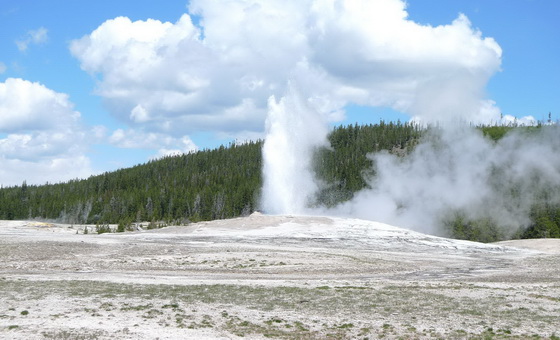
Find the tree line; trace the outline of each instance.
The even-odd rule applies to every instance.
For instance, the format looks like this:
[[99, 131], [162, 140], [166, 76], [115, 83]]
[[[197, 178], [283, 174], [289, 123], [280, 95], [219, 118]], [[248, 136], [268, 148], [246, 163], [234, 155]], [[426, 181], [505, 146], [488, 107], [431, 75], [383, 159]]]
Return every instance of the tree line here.
[[[262, 178], [262, 141], [252, 141], [241, 145], [232, 144], [209, 150], [203, 150], [187, 154], [166, 157], [129, 168], [57, 184], [13, 186], [0, 188], [0, 219], [39, 219], [78, 224], [127, 224], [131, 222], [150, 221], [181, 224], [198, 221], [229, 218], [247, 215], [258, 210]], [[375, 176], [372, 160], [367, 155], [375, 152], [386, 151], [404, 158], [418, 144], [428, 128], [411, 123], [381, 122], [377, 124], [340, 126], [333, 129], [329, 135], [331, 147], [317, 150], [315, 157], [315, 173], [325, 184], [315, 199], [315, 205], [333, 206], [350, 199], [358, 191], [368, 186], [367, 178]], [[488, 242], [505, 238], [491, 219], [468, 220], [462, 212], [451, 212], [441, 220], [450, 237]], [[560, 237], [560, 203], [551, 199], [538, 199], [531, 210], [531, 222], [528, 228], [518, 232], [514, 237]], [[477, 126], [487, 138], [497, 141], [511, 131], [526, 127], [496, 126]]]
[[251, 142], [241, 145], [232, 145], [175, 156], [170, 156], [125, 169], [105, 173], [81, 180], [72, 180], [64, 183], [41, 185], [28, 185], [24, 182], [21, 186], [8, 187], [0, 190], [0, 219], [41, 219], [80, 224], [97, 224], [118, 223], [122, 221], [164, 221], [168, 223], [184, 223], [195, 221], [227, 218], [249, 214], [256, 209], [261, 180], [261, 142]]

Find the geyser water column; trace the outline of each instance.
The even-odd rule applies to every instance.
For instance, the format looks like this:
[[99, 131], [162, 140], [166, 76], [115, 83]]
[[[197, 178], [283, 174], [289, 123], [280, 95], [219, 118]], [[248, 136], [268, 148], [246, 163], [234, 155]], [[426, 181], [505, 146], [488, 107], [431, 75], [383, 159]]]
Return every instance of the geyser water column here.
[[287, 94], [277, 102], [273, 95], [268, 99], [268, 114], [266, 122], [266, 135], [263, 147], [263, 186], [261, 207], [264, 212], [270, 214], [304, 214], [308, 208], [309, 202], [319, 188], [313, 173], [313, 154], [316, 149], [327, 144], [327, 138], [328, 128], [325, 120], [319, 112], [313, 109], [307, 100], [305, 100], [293, 84], [288, 84]]

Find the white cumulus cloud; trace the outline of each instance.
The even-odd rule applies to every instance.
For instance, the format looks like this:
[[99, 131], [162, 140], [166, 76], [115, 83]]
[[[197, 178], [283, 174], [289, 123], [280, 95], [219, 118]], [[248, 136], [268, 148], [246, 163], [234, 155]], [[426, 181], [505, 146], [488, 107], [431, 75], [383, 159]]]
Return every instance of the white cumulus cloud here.
[[17, 78], [9, 78], [4, 82], [0, 84], [0, 159], [3, 165], [0, 171], [0, 184], [5, 185], [20, 185], [23, 177], [28, 183], [41, 184], [47, 181], [53, 182], [86, 176], [92, 173], [89, 160], [85, 155], [87, 138], [91, 133], [81, 126], [79, 112], [74, 111], [73, 106], [66, 94], [56, 92], [41, 84]]
[[68, 95], [56, 92], [39, 83], [29, 81], [18, 78], [9, 78], [4, 82], [0, 84], [0, 132], [14, 132], [36, 130], [69, 128], [75, 124], [80, 119], [80, 114], [73, 109], [73, 105], [69, 100]]
[[[268, 99], [272, 94], [278, 98], [285, 93], [288, 78], [294, 80], [314, 106], [332, 120], [342, 119], [344, 105], [353, 104], [391, 107], [422, 120], [461, 119], [479, 122], [499, 120], [499, 109], [485, 98], [484, 88], [489, 78], [501, 68], [501, 49], [497, 42], [475, 29], [467, 17], [459, 12], [453, 23], [437, 26], [421, 25], [409, 19], [405, 2], [401, 0], [229, 0], [212, 1], [192, 0], [188, 8], [190, 14], [184, 14], [174, 23], [155, 20], [135, 21], [122, 17], [107, 20], [91, 33], [71, 43], [71, 50], [83, 69], [99, 78], [97, 93], [104, 98], [113, 113], [133, 127], [159, 133], [168, 133], [178, 137], [200, 130], [212, 131], [218, 134], [234, 134], [238, 131], [258, 133], [263, 131]], [[199, 25], [194, 25], [190, 15], [198, 15]]]

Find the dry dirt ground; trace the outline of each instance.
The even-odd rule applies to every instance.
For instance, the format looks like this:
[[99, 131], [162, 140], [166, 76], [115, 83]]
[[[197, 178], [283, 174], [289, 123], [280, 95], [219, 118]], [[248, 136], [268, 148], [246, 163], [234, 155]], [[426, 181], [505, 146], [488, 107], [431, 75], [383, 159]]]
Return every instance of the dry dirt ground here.
[[558, 339], [560, 332], [560, 240], [513, 241], [491, 245], [438, 238], [370, 221], [320, 217], [254, 215], [250, 217], [201, 223], [146, 231], [105, 234], [83, 234], [84, 226], [52, 224], [24, 221], [0, 221], [0, 339], [206, 339], [268, 338], [309, 339], [495, 339], [508, 338]]

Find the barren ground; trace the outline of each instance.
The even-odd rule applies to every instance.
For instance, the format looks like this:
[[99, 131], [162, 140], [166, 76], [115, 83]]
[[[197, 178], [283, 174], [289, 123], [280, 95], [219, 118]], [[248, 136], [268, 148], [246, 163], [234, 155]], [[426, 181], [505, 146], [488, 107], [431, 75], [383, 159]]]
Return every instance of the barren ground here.
[[0, 229], [0, 339], [152, 339], [219, 338], [376, 339], [473, 338], [490, 339], [511, 338], [558, 339], [560, 332], [560, 240], [538, 240], [512, 241], [490, 245], [439, 238], [369, 221], [319, 217], [265, 216], [255, 214], [250, 217], [201, 223], [155, 230], [114, 234], [83, 234], [84, 227], [23, 221], [1, 221]]

